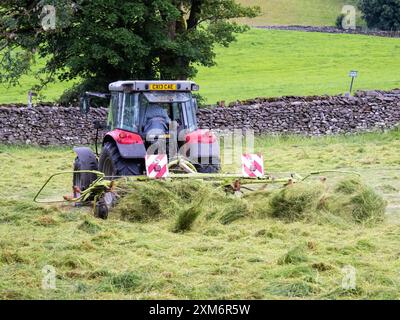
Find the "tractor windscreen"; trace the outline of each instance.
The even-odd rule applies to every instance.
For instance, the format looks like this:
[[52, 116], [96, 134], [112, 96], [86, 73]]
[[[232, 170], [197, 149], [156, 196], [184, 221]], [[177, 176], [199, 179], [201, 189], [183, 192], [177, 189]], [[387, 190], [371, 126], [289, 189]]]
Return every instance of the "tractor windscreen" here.
[[197, 129], [196, 113], [196, 109], [190, 92], [149, 92], [135, 93], [117, 92], [111, 93], [110, 107], [108, 117], [108, 126], [111, 131], [116, 128], [133, 132], [143, 132], [146, 126], [151, 119], [162, 119], [162, 127], [168, 126], [171, 121], [176, 121], [181, 129], [186, 129], [193, 130]]
[[147, 101], [147, 105], [144, 116], [144, 122], [146, 123], [152, 115], [160, 119], [165, 119], [165, 123], [169, 123], [171, 121], [175, 121], [183, 128], [193, 130], [197, 128], [196, 111], [192, 99], [191, 93], [183, 92], [147, 92], [143, 94]]

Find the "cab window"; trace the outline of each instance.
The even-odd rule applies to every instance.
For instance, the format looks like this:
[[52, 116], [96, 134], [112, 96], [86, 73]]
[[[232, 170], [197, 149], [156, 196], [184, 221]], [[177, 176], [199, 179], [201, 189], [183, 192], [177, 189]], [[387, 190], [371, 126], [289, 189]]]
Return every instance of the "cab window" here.
[[113, 92], [111, 96], [109, 110], [107, 123], [109, 130], [111, 130], [115, 129], [116, 121], [117, 123], [118, 111], [118, 94], [117, 92]]
[[139, 111], [139, 107], [138, 94], [131, 94], [123, 93], [122, 96], [122, 102], [120, 112], [121, 115], [119, 127], [124, 130], [135, 132], [139, 131], [138, 130]]

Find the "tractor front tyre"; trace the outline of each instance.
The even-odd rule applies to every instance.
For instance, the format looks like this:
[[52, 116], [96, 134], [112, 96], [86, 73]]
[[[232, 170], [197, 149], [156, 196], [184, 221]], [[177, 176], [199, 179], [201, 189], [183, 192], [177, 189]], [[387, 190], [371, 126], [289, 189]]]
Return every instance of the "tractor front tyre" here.
[[106, 177], [110, 177], [110, 178], [122, 176], [135, 176], [143, 174], [143, 165], [141, 160], [135, 159], [126, 159], [122, 158], [115, 143], [110, 142], [106, 142], [103, 147], [99, 160], [99, 170], [104, 173]]
[[206, 173], [210, 174], [215, 173], [219, 173], [220, 171], [220, 163], [219, 159], [215, 159], [210, 159], [209, 163], [202, 164], [200, 163], [195, 165], [196, 168], [198, 173], [202, 173], [206, 174]]
[[[74, 173], [73, 176], [73, 188], [77, 188], [81, 191], [83, 191], [87, 189], [96, 179], [97, 178], [96, 174], [90, 173]], [[87, 163], [82, 163], [83, 160], [78, 157], [75, 158], [74, 164], [73, 171], [79, 171], [84, 170], [97, 171], [97, 163], [96, 163], [92, 161]]]

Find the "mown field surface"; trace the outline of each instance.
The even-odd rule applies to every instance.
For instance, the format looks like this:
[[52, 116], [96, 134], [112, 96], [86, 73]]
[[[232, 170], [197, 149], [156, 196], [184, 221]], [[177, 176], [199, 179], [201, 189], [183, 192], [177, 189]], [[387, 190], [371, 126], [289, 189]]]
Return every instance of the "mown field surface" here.
[[238, 0], [239, 3], [250, 6], [260, 6], [262, 14], [258, 17], [253, 19], [247, 19], [241, 20], [247, 24], [255, 26], [276, 25], [301, 25], [324, 26], [330, 26], [335, 24], [336, 17], [339, 15], [344, 5], [356, 5], [356, 0]]
[[[338, 225], [333, 223], [301, 222], [286, 223], [278, 219], [246, 217], [227, 225], [217, 223], [195, 224], [192, 230], [185, 233], [175, 233], [170, 231], [175, 219], [165, 219], [144, 223], [122, 221], [113, 215], [108, 221], [97, 220], [90, 215], [88, 208], [73, 208], [64, 204], [47, 206], [34, 204], [31, 199], [49, 174], [59, 171], [70, 170], [74, 155], [71, 150], [64, 148], [48, 148], [0, 146], [1, 185], [0, 200], [0, 299], [58, 298], [62, 299], [115, 298], [170, 299], [265, 299], [302, 298], [321, 299], [395, 299], [400, 297], [399, 255], [400, 229], [400, 131], [387, 133], [325, 138], [265, 137], [256, 139], [256, 150], [264, 153], [267, 170], [277, 175], [286, 175], [292, 172], [304, 173], [325, 169], [357, 170], [388, 202], [387, 217], [383, 223], [369, 227], [358, 224]], [[44, 265], [54, 265], [57, 275], [56, 290], [41, 290]], [[347, 265], [355, 266], [357, 273], [356, 290], [344, 290], [341, 285], [344, 274], [341, 269]], [[66, 176], [53, 184], [52, 193], [59, 196], [68, 191], [70, 177]], [[236, 171], [236, 166], [224, 166], [225, 171]]]
[[[221, 100], [231, 101], [257, 97], [291, 95], [336, 94], [348, 91], [350, 82], [348, 75], [349, 70], [359, 70], [359, 76], [356, 80], [354, 89], [392, 89], [400, 86], [399, 72], [400, 68], [400, 39], [394, 39], [355, 35], [326, 34], [269, 30], [252, 30], [239, 36], [237, 41], [228, 48], [217, 48], [217, 66], [210, 68], [199, 68], [199, 73], [195, 80], [201, 85], [200, 93], [206, 98], [208, 103], [213, 104]], [[35, 83], [33, 75], [26, 75], [21, 82], [21, 86], [14, 88], [6, 88], [0, 85], [0, 103], [19, 102], [26, 103], [28, 89]], [[45, 101], [57, 99], [63, 91], [71, 85], [67, 83], [53, 83], [43, 92]]]

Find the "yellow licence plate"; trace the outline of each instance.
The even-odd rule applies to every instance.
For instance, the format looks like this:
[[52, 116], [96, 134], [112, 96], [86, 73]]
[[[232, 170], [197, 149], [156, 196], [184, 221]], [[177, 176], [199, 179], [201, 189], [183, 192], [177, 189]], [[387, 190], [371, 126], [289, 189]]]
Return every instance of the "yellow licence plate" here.
[[177, 85], [175, 84], [150, 84], [150, 90], [177, 90]]

